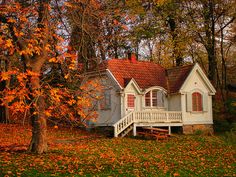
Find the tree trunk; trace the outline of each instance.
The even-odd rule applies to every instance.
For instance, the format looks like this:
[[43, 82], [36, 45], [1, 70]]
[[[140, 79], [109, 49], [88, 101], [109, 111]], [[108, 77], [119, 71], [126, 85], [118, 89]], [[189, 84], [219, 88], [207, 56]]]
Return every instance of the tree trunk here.
[[40, 80], [39, 76], [32, 76], [31, 80], [32, 90], [36, 101], [35, 102], [36, 105], [33, 113], [31, 118], [32, 122], [32, 137], [31, 142], [29, 147], [29, 151], [32, 152], [36, 153], [41, 154], [47, 151], [47, 125], [45, 113], [45, 104], [44, 97], [41, 95], [36, 96], [35, 93], [37, 90], [39, 94], [40, 84]]
[[204, 23], [206, 38], [206, 43], [205, 47], [207, 51], [208, 55], [208, 77], [212, 82], [215, 87], [216, 85], [216, 69], [217, 65], [215, 51], [215, 26], [214, 11], [215, 5], [213, 1], [209, 0], [206, 4], [203, 4], [204, 10]]
[[[6, 109], [7, 109], [6, 106], [4, 106], [0, 105], [0, 122], [5, 123], [7, 123], [8, 119], [7, 120]], [[7, 65], [6, 60], [1, 60], [0, 58], [0, 73], [2, 72], [6, 72], [7, 70], [6, 71]], [[0, 90], [1, 92], [5, 90], [4, 89], [6, 88], [7, 81], [1, 81], [0, 84]], [[2, 103], [0, 100], [0, 104]]]
[[178, 38], [176, 28], [177, 28], [174, 16], [173, 15], [169, 15], [168, 18], [167, 22], [168, 22], [172, 38], [173, 45], [173, 49], [172, 56], [175, 61], [175, 65], [178, 66], [184, 65], [183, 64], [183, 57], [181, 55], [180, 50], [178, 44], [179, 46], [177, 39]]
[[47, 152], [47, 125], [45, 111], [45, 102], [44, 97], [41, 92], [40, 78], [41, 70], [44, 64], [48, 57], [48, 53], [44, 46], [48, 45], [50, 32], [49, 31], [49, 22], [47, 17], [49, 17], [49, 11], [48, 7], [50, 0], [40, 0], [38, 23], [38, 27], [44, 32], [45, 36], [45, 38], [42, 43], [42, 51], [40, 55], [35, 55], [34, 57], [27, 61], [26, 66], [27, 66], [36, 74], [31, 76], [30, 82], [31, 86], [30, 85], [32, 95], [31, 102], [32, 100], [34, 110], [31, 110], [32, 115], [31, 113], [32, 125], [32, 137], [31, 142], [29, 147], [29, 151], [40, 154]]
[[[4, 122], [5, 124], [6, 120], [6, 107], [1, 105], [0, 106], [0, 122]], [[1, 81], [0, 84], [0, 91], [3, 91], [5, 89], [6, 81]], [[0, 105], [2, 103], [0, 100]]]

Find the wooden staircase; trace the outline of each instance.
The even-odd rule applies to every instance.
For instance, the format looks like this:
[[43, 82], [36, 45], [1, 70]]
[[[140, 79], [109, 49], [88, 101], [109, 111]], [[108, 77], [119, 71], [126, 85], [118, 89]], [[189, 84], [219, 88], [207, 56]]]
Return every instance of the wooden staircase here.
[[134, 112], [131, 112], [128, 114], [113, 125], [114, 127], [114, 137], [119, 137], [117, 136], [121, 135], [121, 137], [123, 137], [127, 135], [133, 128], [134, 118]]
[[125, 137], [129, 132], [133, 130], [133, 124], [131, 125], [124, 130], [120, 135], [122, 136], [120, 137]]

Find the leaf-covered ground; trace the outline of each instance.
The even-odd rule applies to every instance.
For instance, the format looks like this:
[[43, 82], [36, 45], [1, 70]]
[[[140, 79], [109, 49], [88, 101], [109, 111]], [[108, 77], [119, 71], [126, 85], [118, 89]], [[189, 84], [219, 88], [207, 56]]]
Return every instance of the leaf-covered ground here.
[[166, 141], [161, 141], [133, 138], [105, 138], [105, 137], [87, 133], [80, 130], [62, 129], [48, 129], [49, 138], [49, 153], [41, 155], [31, 154], [26, 151], [30, 138], [30, 128], [25, 126], [0, 124], [0, 176], [236, 176], [235, 147], [225, 144], [220, 137], [214, 136], [202, 136], [198, 135], [192, 136], [187, 136], [181, 135], [170, 138]]

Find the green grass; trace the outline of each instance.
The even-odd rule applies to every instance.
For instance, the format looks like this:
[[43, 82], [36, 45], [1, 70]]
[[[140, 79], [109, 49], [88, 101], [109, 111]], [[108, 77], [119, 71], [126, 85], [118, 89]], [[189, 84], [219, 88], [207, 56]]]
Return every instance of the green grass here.
[[[48, 153], [42, 155], [30, 154], [25, 150], [30, 139], [30, 135], [28, 131], [22, 130], [18, 127], [17, 129], [21, 134], [19, 139], [17, 134], [11, 135], [14, 131], [7, 132], [3, 133], [0, 139], [1, 143], [0, 158], [0, 176], [93, 176], [187, 176], [236, 176], [235, 150], [235, 146], [224, 141], [222, 137], [216, 136], [207, 136], [197, 135], [187, 136], [181, 135], [170, 138], [166, 141], [147, 140], [138, 138], [113, 138], [99, 137], [94, 134], [90, 134], [77, 130], [49, 130], [49, 149]], [[12, 144], [21, 145], [21, 149], [13, 148], [9, 150], [7, 147]], [[17, 138], [17, 142], [10, 138], [11, 137]]]

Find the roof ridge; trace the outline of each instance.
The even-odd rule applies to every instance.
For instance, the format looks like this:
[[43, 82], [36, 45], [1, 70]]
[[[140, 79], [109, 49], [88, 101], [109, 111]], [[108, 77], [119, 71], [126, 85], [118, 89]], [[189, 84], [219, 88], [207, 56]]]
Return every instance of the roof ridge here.
[[175, 66], [170, 68], [166, 68], [166, 70], [172, 70], [186, 67], [194, 66], [195, 64], [193, 62], [192, 64], [188, 64], [180, 66]]
[[[144, 63], [150, 63], [158, 65], [164, 68], [161, 64], [153, 62], [154, 61], [146, 60], [138, 60], [135, 62]], [[103, 60], [106, 61], [115, 61], [113, 60], [122, 61], [131, 61], [127, 58], [123, 58], [119, 59], [120, 58], [111, 58], [113, 59]]]

